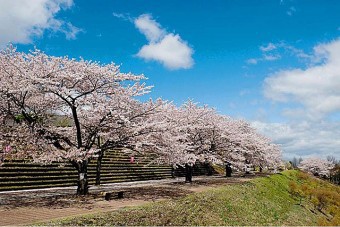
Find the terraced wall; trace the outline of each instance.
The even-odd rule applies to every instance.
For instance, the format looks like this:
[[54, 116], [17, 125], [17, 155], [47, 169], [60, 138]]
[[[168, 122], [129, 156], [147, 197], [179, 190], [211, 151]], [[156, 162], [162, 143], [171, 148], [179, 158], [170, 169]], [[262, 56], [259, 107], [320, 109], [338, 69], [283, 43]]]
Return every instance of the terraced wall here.
[[[43, 165], [32, 163], [28, 160], [12, 160], [10, 161], [6, 161], [0, 168], [0, 191], [11, 190], [17, 190], [54, 187], [75, 186], [77, 183], [77, 172], [71, 164], [66, 163], [62, 166], [58, 163], [54, 163], [47, 165]], [[184, 168], [178, 168], [174, 171], [171, 166], [159, 165], [150, 165], [148, 160], [144, 160], [139, 157], [135, 157], [134, 163], [130, 163], [130, 158], [127, 154], [116, 151], [110, 151], [105, 154], [102, 161], [101, 176], [101, 184], [124, 182], [131, 181], [152, 180], [168, 178], [175, 176], [184, 176], [185, 172]], [[88, 171], [89, 185], [95, 185], [96, 167], [96, 158], [89, 163]], [[197, 164], [194, 168], [194, 176], [207, 174], [208, 171], [205, 165]]]

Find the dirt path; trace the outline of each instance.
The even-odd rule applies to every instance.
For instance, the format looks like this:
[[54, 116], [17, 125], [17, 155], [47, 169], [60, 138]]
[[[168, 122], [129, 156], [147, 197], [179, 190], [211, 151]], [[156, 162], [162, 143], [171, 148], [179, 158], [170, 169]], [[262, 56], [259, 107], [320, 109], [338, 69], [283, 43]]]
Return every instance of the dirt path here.
[[[254, 177], [250, 176], [246, 178], [236, 177], [231, 178], [211, 177], [196, 178], [192, 184], [185, 184], [182, 179], [169, 179], [161, 181], [157, 181], [107, 185], [100, 187], [91, 189], [91, 195], [84, 197], [78, 197], [74, 195], [74, 188], [25, 191], [26, 192], [16, 192], [0, 193], [0, 225], [5, 226], [31, 225], [35, 223], [44, 222], [54, 219], [101, 212], [116, 210], [131, 206], [136, 206], [165, 199], [176, 198], [192, 193], [205, 191], [220, 185], [233, 184], [238, 184], [248, 181]], [[124, 190], [124, 199], [115, 199], [108, 201], [104, 200], [103, 192], [117, 191], [118, 190]]]
[[111, 200], [113, 201], [103, 201], [94, 203], [92, 208], [87, 208], [76, 207], [58, 208], [52, 208], [32, 207], [28, 207], [18, 208], [6, 210], [0, 210], [1, 221], [1, 225], [7, 226], [12, 225], [18, 226], [19, 225], [28, 225], [32, 224], [46, 221], [58, 218], [70, 217], [79, 215], [88, 214], [107, 211], [115, 210], [126, 207], [142, 205], [149, 202], [144, 200], [125, 200], [117, 201]]

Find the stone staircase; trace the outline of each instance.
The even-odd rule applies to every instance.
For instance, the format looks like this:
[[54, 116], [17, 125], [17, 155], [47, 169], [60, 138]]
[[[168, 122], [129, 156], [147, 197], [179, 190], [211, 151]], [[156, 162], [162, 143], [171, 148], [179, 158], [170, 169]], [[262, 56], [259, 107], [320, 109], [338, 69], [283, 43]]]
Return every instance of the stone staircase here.
[[[0, 191], [13, 190], [33, 189], [42, 188], [55, 187], [76, 186], [78, 174], [74, 167], [69, 163], [54, 163], [46, 165], [42, 165], [30, 162], [30, 160], [16, 160], [6, 161], [4, 163], [0, 168]], [[164, 165], [150, 164], [150, 159], [134, 156], [134, 163], [130, 163], [130, 157], [129, 155], [118, 150], [113, 151], [107, 151], [102, 159], [101, 178], [101, 184], [124, 182], [132, 181], [151, 180], [169, 178], [173, 176], [184, 176], [185, 172], [184, 168], [176, 168], [174, 171], [171, 166]], [[95, 185], [96, 169], [97, 160], [93, 159], [89, 164], [88, 169], [89, 185]], [[193, 175], [206, 175], [208, 172], [207, 166], [203, 164], [197, 163], [194, 168]], [[214, 170], [212, 174], [216, 173]]]
[[[30, 160], [16, 160], [6, 161], [4, 163], [0, 168], [0, 191], [43, 188], [54, 187], [75, 186], [77, 183], [77, 179], [78, 175], [76, 169], [69, 163], [54, 163], [46, 165], [42, 165], [30, 162]], [[160, 179], [172, 177], [171, 172], [172, 168], [170, 166], [149, 164], [150, 161], [143, 159], [140, 157], [135, 157], [134, 163], [130, 163], [130, 155], [117, 151], [108, 151], [104, 156], [102, 160], [101, 177], [101, 184], [121, 182], [131, 181], [150, 180]], [[94, 186], [96, 174], [96, 166], [97, 160], [93, 159], [89, 164], [88, 169], [89, 184]]]

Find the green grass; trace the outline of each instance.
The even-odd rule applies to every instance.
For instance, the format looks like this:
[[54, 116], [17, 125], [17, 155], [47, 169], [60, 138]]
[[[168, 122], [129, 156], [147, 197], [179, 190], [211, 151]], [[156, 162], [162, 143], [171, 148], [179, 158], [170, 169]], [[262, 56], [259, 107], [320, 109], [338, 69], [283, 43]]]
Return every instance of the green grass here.
[[183, 198], [151, 203], [143, 206], [116, 211], [64, 219], [43, 224], [45, 225], [116, 225], [146, 225], [150, 226], [173, 225], [262, 225], [317, 225], [317, 221], [321, 214], [316, 214], [306, 207], [298, 205], [289, 192], [289, 181], [298, 181], [297, 171], [286, 171], [281, 174], [276, 174], [269, 177], [258, 178], [244, 184], [231, 185], [219, 187], [215, 189], [199, 193], [192, 194]]

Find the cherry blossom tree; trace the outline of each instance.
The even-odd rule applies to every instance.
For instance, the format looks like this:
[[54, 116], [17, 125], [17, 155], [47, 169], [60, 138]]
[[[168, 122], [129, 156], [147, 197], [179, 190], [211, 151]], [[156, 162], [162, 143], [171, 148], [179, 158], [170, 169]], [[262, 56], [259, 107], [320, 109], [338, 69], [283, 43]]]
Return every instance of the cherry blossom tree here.
[[163, 161], [175, 165], [186, 166], [189, 171], [197, 159], [202, 162], [206, 161], [216, 164], [222, 164], [225, 162], [231, 162], [235, 168], [242, 169], [247, 159], [253, 164], [268, 166], [278, 166], [281, 162], [281, 152], [278, 146], [271, 143], [269, 139], [259, 134], [244, 121], [238, 120], [234, 120], [229, 117], [217, 114], [215, 110], [206, 106], [200, 106], [190, 100], [178, 108], [173, 105], [168, 104], [160, 116], [166, 119], [163, 132], [148, 136], [157, 153], [158, 152], [163, 154], [158, 157], [162, 157]]
[[217, 155], [216, 150], [213, 150], [214, 146], [209, 139], [214, 136], [214, 131], [212, 125], [208, 122], [215, 116], [215, 110], [206, 106], [199, 106], [195, 103], [190, 100], [185, 103], [179, 108], [180, 124], [180, 133], [186, 137], [182, 138], [179, 142], [183, 144], [184, 150], [181, 152], [185, 155], [178, 156], [181, 157], [178, 164], [185, 166], [186, 174], [186, 182], [192, 182], [193, 167], [197, 160], [201, 162], [222, 163]]
[[[87, 166], [90, 158], [102, 149], [110, 147], [110, 142], [99, 147], [97, 142], [100, 135], [108, 133], [110, 127], [119, 128], [120, 122], [130, 121], [124, 113], [130, 112], [131, 103], [137, 104], [133, 97], [142, 95], [150, 91], [150, 87], [138, 82], [146, 78], [142, 75], [134, 75], [130, 73], [121, 73], [118, 66], [112, 63], [105, 65], [95, 62], [72, 59], [65, 57], [51, 57], [37, 50], [27, 53], [19, 53], [12, 46], [0, 52], [0, 90], [1, 104], [0, 109], [1, 119], [11, 119], [18, 123], [12, 126], [5, 125], [2, 130], [6, 130], [7, 136], [1, 136], [0, 140], [2, 147], [11, 146], [15, 148], [12, 152], [23, 156], [30, 155], [36, 162], [48, 162], [64, 160], [70, 161], [75, 167], [79, 174], [77, 194], [84, 194], [88, 193]], [[70, 120], [70, 124], [62, 127], [55, 124], [58, 115]], [[15, 141], [17, 135], [25, 138]], [[24, 141], [29, 141], [25, 145]]]
[[210, 125], [210, 130], [206, 131], [206, 139], [209, 149], [208, 151], [214, 153], [218, 159], [231, 164], [237, 169], [243, 169], [245, 162], [249, 162], [254, 165], [265, 166], [278, 166], [281, 162], [281, 152], [278, 146], [274, 144], [267, 138], [256, 132], [256, 130], [250, 126], [250, 124], [242, 120], [235, 120], [229, 117], [214, 113], [210, 118], [205, 125]]
[[313, 174], [317, 174], [317, 175], [329, 177], [330, 173], [330, 170], [334, 168], [335, 164], [329, 161], [314, 157], [312, 157], [304, 160], [299, 164], [298, 168], [304, 171], [309, 172]]
[[[27, 53], [17, 52], [12, 46], [0, 52], [0, 123], [0, 146], [5, 158], [31, 157], [35, 162], [69, 161], [78, 170], [78, 194], [88, 194], [87, 166], [92, 157], [97, 156], [97, 183], [100, 183], [100, 169], [101, 161], [106, 150], [118, 147], [153, 157], [155, 162], [186, 166], [189, 170], [197, 160], [221, 164], [227, 160], [240, 170], [246, 160], [258, 165], [279, 165], [281, 154], [280, 149], [267, 138], [259, 134], [246, 122], [218, 114], [215, 110], [206, 106], [200, 106], [190, 100], [179, 107], [170, 102], [159, 99], [141, 102], [134, 98], [149, 92], [151, 87], [139, 82], [147, 78], [142, 75], [134, 75], [130, 73], [121, 73], [119, 67], [112, 63], [104, 65], [96, 62], [49, 56], [38, 50]], [[187, 180], [192, 181], [190, 174]]]
[[[175, 167], [180, 166], [186, 167], [187, 170], [191, 170], [197, 159], [202, 160], [204, 156], [202, 152], [202, 144], [198, 142], [198, 138], [195, 132], [202, 126], [205, 121], [203, 120], [204, 112], [209, 109], [206, 107], [202, 108], [194, 107], [194, 104], [189, 101], [179, 108], [168, 102], [161, 106], [161, 109], [158, 114], [153, 114], [151, 120], [157, 128], [153, 133], [146, 135], [138, 140], [142, 141], [141, 145], [146, 147], [150, 151], [156, 154], [156, 158], [155, 161], [172, 165]], [[187, 181], [191, 181], [191, 177], [187, 177]]]
[[122, 149], [131, 155], [140, 154], [143, 156], [157, 155], [157, 153], [153, 153], [149, 146], [148, 134], [155, 133], [160, 133], [168, 127], [162, 122], [158, 121], [159, 118], [155, 117], [162, 111], [162, 106], [166, 104], [166, 102], [160, 99], [155, 101], [150, 100], [144, 103], [138, 101], [130, 98], [126, 99], [128, 100], [121, 101], [115, 110], [111, 113], [112, 115], [102, 126], [98, 136], [98, 146], [99, 150], [97, 159], [96, 184], [100, 184], [100, 177], [101, 161], [106, 150], [118, 148]]
[[188, 146], [186, 142], [187, 138], [187, 134], [185, 133], [186, 125], [186, 119], [182, 118], [181, 111], [172, 103], [164, 103], [164, 105], [161, 105], [161, 110], [156, 114], [152, 115], [151, 121], [157, 123], [153, 125], [156, 128], [153, 133], [149, 134], [144, 137], [139, 139], [140, 143], [139, 147], [147, 147], [147, 149], [158, 155], [155, 161], [159, 163], [165, 163], [175, 165], [182, 165], [190, 161], [186, 157]]

